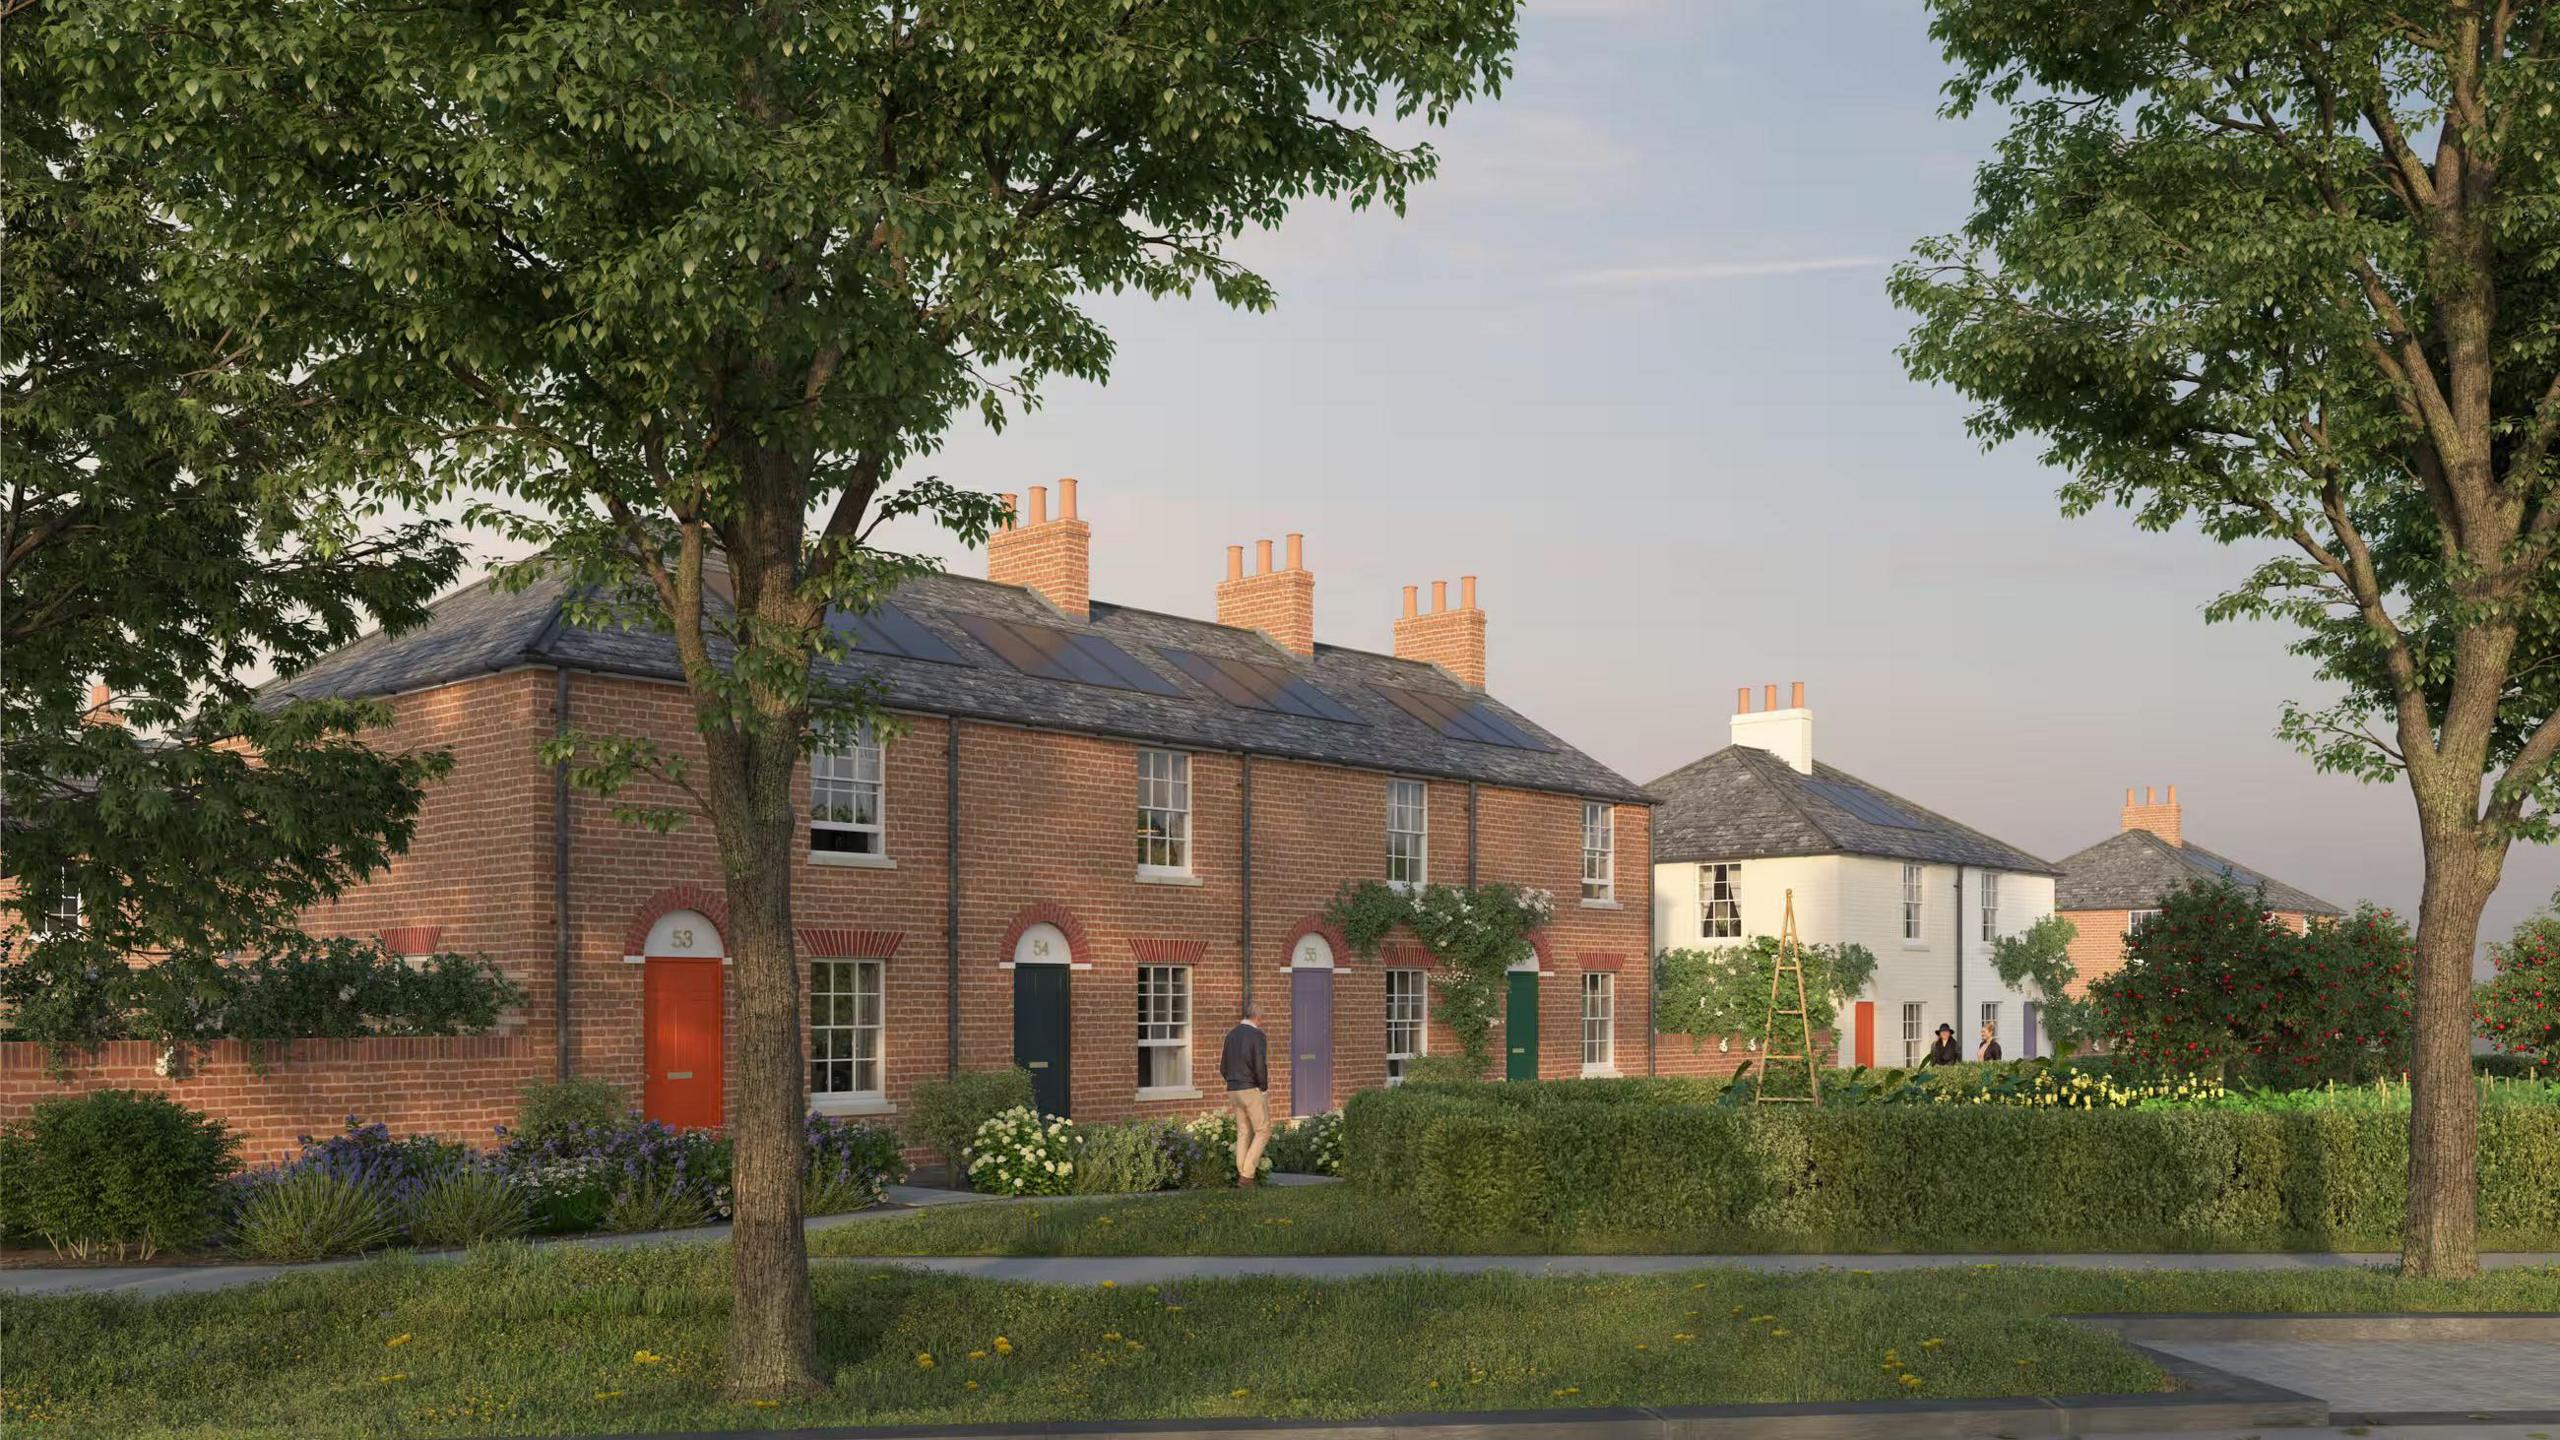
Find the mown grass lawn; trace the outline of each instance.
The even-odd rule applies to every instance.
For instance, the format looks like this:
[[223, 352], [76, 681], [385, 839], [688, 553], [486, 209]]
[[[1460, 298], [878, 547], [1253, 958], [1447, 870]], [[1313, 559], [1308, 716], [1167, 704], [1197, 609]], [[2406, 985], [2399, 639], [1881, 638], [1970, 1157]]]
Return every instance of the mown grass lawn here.
[[1402, 1274], [1339, 1283], [1257, 1279], [1146, 1287], [1040, 1288], [834, 1263], [817, 1271], [820, 1346], [836, 1387], [828, 1398], [761, 1409], [723, 1398], [717, 1388], [726, 1304], [725, 1246], [616, 1251], [493, 1249], [450, 1264], [398, 1259], [233, 1291], [142, 1301], [108, 1298], [0, 1299], [0, 1429], [13, 1436], [456, 1435], [1241, 1415], [1336, 1417], [1421, 1410], [2125, 1392], [2159, 1388], [2159, 1372], [2103, 1335], [2059, 1321], [2061, 1313], [2127, 1310], [2560, 1309], [2560, 1271], [2512, 1272], [2465, 1284], [2406, 1282], [2363, 1272], [2233, 1275], [2088, 1273], [2018, 1269], [1758, 1276], [1730, 1270], [1612, 1279]]

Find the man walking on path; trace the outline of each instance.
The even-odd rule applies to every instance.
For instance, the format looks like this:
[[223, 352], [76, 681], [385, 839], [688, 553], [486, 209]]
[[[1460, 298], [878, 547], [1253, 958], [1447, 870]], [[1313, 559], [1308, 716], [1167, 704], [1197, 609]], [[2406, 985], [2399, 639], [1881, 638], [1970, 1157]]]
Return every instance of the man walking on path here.
[[1238, 1023], [1225, 1035], [1220, 1068], [1227, 1088], [1229, 1106], [1236, 1118], [1236, 1157], [1240, 1188], [1255, 1186], [1261, 1158], [1269, 1138], [1270, 1126], [1267, 1101], [1267, 1043], [1259, 1022], [1258, 1007], [1248, 1002]]

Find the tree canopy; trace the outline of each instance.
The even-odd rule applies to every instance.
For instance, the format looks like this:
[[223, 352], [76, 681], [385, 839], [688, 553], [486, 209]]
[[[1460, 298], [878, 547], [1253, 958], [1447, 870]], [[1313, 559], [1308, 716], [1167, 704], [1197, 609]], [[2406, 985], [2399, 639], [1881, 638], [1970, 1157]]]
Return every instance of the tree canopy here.
[[226, 327], [172, 303], [184, 266], [177, 228], [146, 192], [143, 161], [109, 154], [63, 110], [62, 83], [79, 59], [49, 12], [14, 7], [4, 18], [8, 124], [0, 129], [0, 273], [0, 452], [0, 735], [1, 872], [16, 883], [15, 905], [35, 917], [77, 898], [82, 925], [53, 929], [44, 942], [114, 952], [185, 945], [222, 950], [289, 926], [296, 911], [380, 867], [405, 841], [435, 756], [377, 754], [357, 737], [376, 711], [343, 703], [254, 706], [250, 679], [261, 665], [296, 666], [376, 625], [410, 623], [458, 567], [457, 550], [425, 523], [372, 523], [375, 497], [324, 456], [337, 409], [253, 313]]

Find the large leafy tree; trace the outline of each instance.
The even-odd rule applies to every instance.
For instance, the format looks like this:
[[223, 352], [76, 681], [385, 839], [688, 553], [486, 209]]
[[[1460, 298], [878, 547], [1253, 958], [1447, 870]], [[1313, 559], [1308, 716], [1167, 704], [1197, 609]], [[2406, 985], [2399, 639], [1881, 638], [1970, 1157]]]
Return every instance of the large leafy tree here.
[[[264, 664], [291, 667], [352, 638], [368, 623], [407, 624], [456, 570], [459, 555], [432, 525], [386, 525], [360, 536], [367, 493], [342, 466], [319, 461], [336, 409], [254, 315], [227, 325], [174, 304], [177, 229], [146, 195], [137, 162], [107, 152], [65, 117], [61, 87], [80, 58], [50, 11], [13, 4], [0, 9], [0, 83], [8, 97], [0, 145], [0, 575], [0, 871], [23, 918], [38, 919], [40, 961], [72, 973], [115, 964], [125, 951], [185, 948], [215, 954], [290, 930], [296, 912], [381, 866], [405, 841], [436, 754], [379, 754], [360, 740], [373, 710], [343, 703], [254, 706], [249, 681]], [[78, 927], [40, 923], [78, 902]]]
[[2331, 706], [2289, 706], [2281, 727], [2324, 769], [2408, 784], [2426, 868], [2418, 928], [2407, 1269], [2467, 1274], [2475, 1262], [2475, 1104], [2467, 1046], [2477, 925], [2513, 841], [2552, 838], [2560, 744], [2560, 495], [2560, 67], [2557, 7], [2537, 0], [1934, 0], [1936, 34], [1954, 65], [1950, 110], [2006, 105], [2011, 127], [1977, 177], [1974, 215], [1962, 233], [1925, 243], [1892, 284], [1918, 321], [1905, 353], [1911, 371], [1976, 399], [1974, 429], [1988, 441], [2040, 435], [2074, 513], [2114, 502], [2154, 530], [2184, 523], [2267, 556], [2207, 614], [2286, 620], [2340, 697]]
[[588, 736], [581, 773], [604, 789], [648, 773], [682, 784], [716, 837], [733, 923], [737, 1171], [730, 1385], [760, 1395], [818, 1385], [798, 1203], [804, 1068], [790, 908], [795, 770], [812, 739], [874, 718], [870, 695], [813, 683], [816, 663], [842, 645], [828, 614], [865, 605], [917, 563], [869, 544], [883, 519], [923, 515], [976, 539], [995, 519], [988, 499], [904, 473], [962, 413], [1002, 420], [1055, 375], [1102, 378], [1113, 346], [1080, 301], [1093, 291], [1192, 292], [1259, 309], [1269, 289], [1223, 249], [1309, 194], [1399, 205], [1434, 156], [1388, 143], [1365, 123], [1382, 112], [1434, 121], [1502, 79], [1514, 41], [1511, 0], [1024, 0], [774, 0], [340, 0], [63, 0], [88, 34], [92, 62], [73, 102], [121, 154], [155, 166], [155, 195], [190, 228], [198, 300], [298, 327], [321, 380], [395, 398], [405, 422], [363, 436], [369, 454], [410, 457], [438, 484], [507, 496], [513, 525], [594, 586], [591, 607], [671, 634], [701, 731], [698, 755], [628, 736]]

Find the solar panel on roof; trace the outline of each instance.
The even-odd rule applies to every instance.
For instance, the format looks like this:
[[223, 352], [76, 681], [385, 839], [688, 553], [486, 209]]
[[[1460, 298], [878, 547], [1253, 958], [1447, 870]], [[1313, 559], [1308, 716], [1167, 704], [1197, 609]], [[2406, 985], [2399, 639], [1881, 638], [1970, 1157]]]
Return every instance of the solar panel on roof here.
[[2182, 848], [2182, 854], [2190, 863], [2220, 879], [2231, 881], [2244, 887], [2262, 884], [2259, 878], [2244, 868], [2224, 860]]
[[1541, 751], [1551, 748], [1523, 732], [1481, 702], [1376, 684], [1371, 689], [1417, 720], [1432, 726], [1445, 736], [1481, 743]]
[[1180, 694], [1176, 687], [1105, 638], [1034, 624], [956, 612], [950, 617], [1011, 667], [1026, 675], [1171, 696]]
[[1204, 685], [1221, 699], [1236, 706], [1345, 723], [1367, 723], [1310, 682], [1279, 667], [1225, 657], [1211, 656], [1178, 647], [1158, 646], [1159, 652], [1178, 668]]
[[852, 634], [856, 651], [950, 664], [964, 663], [957, 651], [895, 605], [883, 602], [865, 613], [830, 611], [829, 625]]
[[1874, 793], [1852, 786], [1830, 781], [1806, 780], [1799, 782], [1803, 788], [1865, 821], [1894, 828], [1925, 828], [1924, 822], [1909, 815]]

